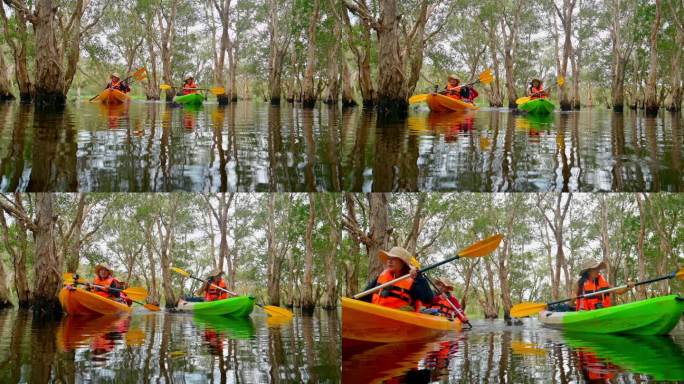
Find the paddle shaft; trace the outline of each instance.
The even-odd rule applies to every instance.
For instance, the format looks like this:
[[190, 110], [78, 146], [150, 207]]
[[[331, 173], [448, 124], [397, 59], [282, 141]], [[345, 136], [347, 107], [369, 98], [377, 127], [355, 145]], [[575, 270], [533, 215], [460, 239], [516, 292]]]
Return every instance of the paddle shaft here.
[[[460, 315], [463, 320], [461, 321], [466, 324], [468, 324], [472, 329], [472, 326], [468, 320], [465, 318], [467, 318], [464, 312], [460, 309], [455, 306], [449, 299], [443, 291], [439, 294], [447, 301], [454, 311]], [[436, 286], [432, 280], [426, 275], [425, 277], [430, 285], [434, 288], [432, 289], [438, 290]]]
[[106, 287], [99, 285], [91, 283], [87, 283], [77, 282], [76, 281], [72, 284], [79, 285], [88, 285], [102, 289], [105, 289], [109, 291], [109, 290], [117, 292], [122, 292], [126, 290], [127, 289], [121, 289], [109, 287]]
[[[391, 285], [410, 277], [410, 274], [407, 274], [387, 282], [380, 285], [357, 294], [353, 296], [354, 300], [368, 295], [384, 288]], [[461, 256], [457, 255], [450, 258], [448, 258], [437, 263], [424, 268], [418, 270], [418, 273], [423, 273], [447, 263], [451, 262], [460, 258]]]
[[[628, 285], [624, 285], [616, 287], [582, 295], [575, 297], [547, 303], [547, 306], [553, 305], [570, 301], [578, 299], [590, 297], [603, 294], [614, 291], [626, 288], [629, 286]], [[635, 283], [634, 286], [638, 286], [660, 281], [665, 280], [671, 279], [676, 277], [677, 271], [667, 275]]]

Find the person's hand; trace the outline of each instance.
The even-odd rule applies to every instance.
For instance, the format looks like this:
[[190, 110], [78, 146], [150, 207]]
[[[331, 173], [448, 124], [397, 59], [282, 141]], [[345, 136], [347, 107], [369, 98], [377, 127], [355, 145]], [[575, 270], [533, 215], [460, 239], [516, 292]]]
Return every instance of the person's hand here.
[[627, 285], [627, 290], [631, 290], [632, 289], [635, 287], [635, 282], [631, 281], [633, 280], [628, 280]]
[[92, 288], [92, 284], [88, 282], [87, 283], [86, 281], [85, 286], [87, 290], [91, 290]]
[[411, 278], [415, 279], [418, 274], [418, 269], [416, 267], [412, 266], [410, 266], [410, 270], [409, 274]]

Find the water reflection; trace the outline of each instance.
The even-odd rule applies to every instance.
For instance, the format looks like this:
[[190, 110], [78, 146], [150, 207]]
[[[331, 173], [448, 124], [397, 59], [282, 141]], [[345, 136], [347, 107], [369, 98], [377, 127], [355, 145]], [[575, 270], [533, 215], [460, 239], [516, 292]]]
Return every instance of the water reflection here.
[[60, 114], [36, 113], [30, 105], [0, 104], [0, 190], [164, 191], [406, 191], [429, 190], [510, 191], [675, 191], [683, 190], [681, 159], [683, 154], [681, 116], [664, 112], [659, 118], [645, 118], [632, 112], [618, 114], [600, 109], [538, 117], [513, 115], [504, 110], [441, 114], [413, 113], [402, 123], [378, 125], [373, 113], [356, 108], [342, 110], [323, 106], [315, 110], [241, 102], [223, 107], [212, 104], [174, 108], [161, 103], [136, 102], [114, 106], [83, 103], [73, 104]]
[[406, 343], [357, 345], [343, 350], [343, 383], [371, 382], [375, 383], [486, 382], [508, 382], [571, 383], [612, 381], [630, 383], [661, 381], [684, 381], [684, 329], [681, 324], [671, 336], [635, 336], [568, 334], [540, 327], [536, 321], [528, 321], [523, 326], [509, 327], [504, 325], [503, 321], [480, 321], [475, 322], [474, 330], [446, 335], [436, 340]]
[[142, 312], [124, 316], [109, 316], [90, 318], [66, 317], [57, 323], [33, 323], [29, 314], [13, 311], [0, 312], [0, 383], [93, 382], [142, 383], [150, 382], [227, 383], [242, 383], [265, 382], [271, 383], [312, 382], [334, 383], [340, 380], [339, 337], [338, 318], [336, 314], [322, 311], [314, 316], [297, 316], [290, 322], [272, 322], [257, 313], [246, 319], [231, 319], [167, 313], [148, 314]]

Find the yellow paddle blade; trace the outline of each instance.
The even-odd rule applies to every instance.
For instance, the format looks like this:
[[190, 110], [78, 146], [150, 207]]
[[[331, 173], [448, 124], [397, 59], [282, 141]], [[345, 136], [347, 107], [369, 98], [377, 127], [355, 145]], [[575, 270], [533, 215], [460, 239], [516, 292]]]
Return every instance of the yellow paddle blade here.
[[410, 264], [418, 269], [422, 268], [421, 267], [421, 265], [419, 261], [413, 256], [412, 255], [410, 262]]
[[146, 299], [148, 295], [148, 293], [146, 289], [142, 287], [129, 287], [131, 288], [124, 289], [122, 292], [131, 298], [132, 300], [141, 301]]
[[488, 68], [480, 74], [479, 79], [480, 82], [484, 84], [488, 84], [492, 82], [494, 80], [494, 76], [492, 74], [492, 70]]
[[538, 313], [547, 308], [546, 303], [522, 303], [514, 305], [511, 309], [510, 315], [517, 318], [521, 317], [525, 317], [538, 314]]
[[497, 234], [485, 239], [477, 242], [461, 250], [458, 254], [458, 256], [463, 257], [479, 257], [487, 255], [493, 252], [498, 246], [503, 238], [503, 235]]
[[160, 89], [164, 91], [168, 90], [172, 88], [173, 87], [167, 84], [161, 84], [159, 87]]
[[141, 81], [144, 79], [146, 79], [147, 75], [145, 67], [143, 67], [134, 72], [132, 76], [133, 77], [137, 80]]
[[521, 97], [515, 100], [517, 105], [521, 105], [526, 103], [530, 101], [532, 99], [529, 97]]
[[684, 268], [682, 268], [675, 274], [675, 278], [682, 280], [684, 280]]
[[409, 104], [414, 104], [424, 102], [427, 100], [428, 94], [417, 94], [419, 95], [415, 95], [409, 98]]
[[215, 95], [220, 95], [225, 94], [225, 89], [222, 87], [214, 87], [210, 89], [210, 92]]
[[86, 280], [79, 276], [78, 280], [74, 280], [74, 274], [72, 273], [64, 273], [63, 276], [64, 285], [77, 283], [78, 284], [83, 284], [87, 281]]
[[291, 318], [293, 317], [293, 313], [287, 309], [276, 306], [267, 305], [263, 305], [262, 308], [268, 315], [273, 316], [277, 316], [285, 318]]
[[186, 277], [190, 277], [190, 273], [182, 269], [175, 267], [170, 267], [171, 270]]
[[565, 81], [564, 77], [563, 76], [559, 76], [557, 80], [557, 84], [562, 87], [564, 85]]
[[144, 307], [145, 308], [151, 311], [155, 312], [160, 311], [160, 307], [153, 304], [152, 304], [147, 303], [143, 305]]

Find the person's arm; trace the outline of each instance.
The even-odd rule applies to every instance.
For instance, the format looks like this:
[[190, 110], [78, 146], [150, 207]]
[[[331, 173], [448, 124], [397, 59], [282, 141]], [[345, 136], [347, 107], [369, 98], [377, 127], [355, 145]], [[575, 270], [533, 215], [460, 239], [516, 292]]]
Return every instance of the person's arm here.
[[414, 299], [419, 300], [424, 303], [432, 303], [434, 298], [434, 294], [430, 288], [427, 281], [425, 277], [419, 274], [415, 279], [410, 291], [411, 295]]
[[[365, 291], [373, 288], [377, 286], [378, 285], [377, 280], [378, 279], [373, 279], [375, 280], [370, 281], [364, 290]], [[371, 303], [373, 294], [369, 294], [365, 296], [358, 299], [358, 300]]]

